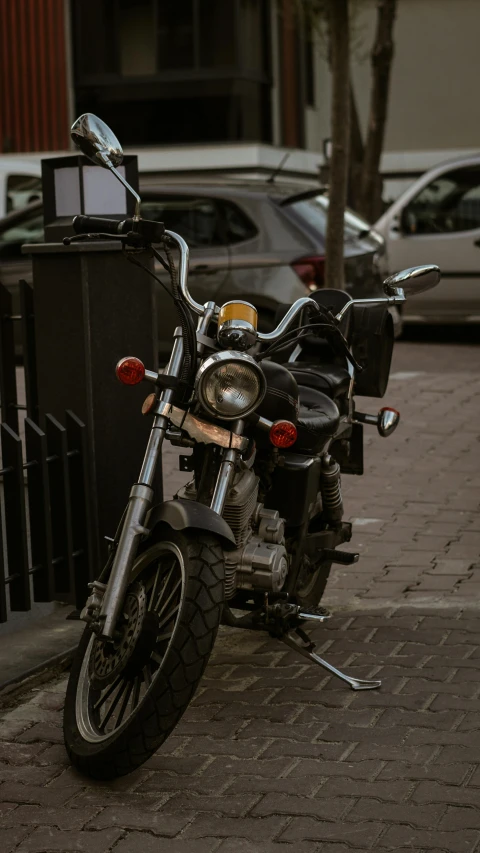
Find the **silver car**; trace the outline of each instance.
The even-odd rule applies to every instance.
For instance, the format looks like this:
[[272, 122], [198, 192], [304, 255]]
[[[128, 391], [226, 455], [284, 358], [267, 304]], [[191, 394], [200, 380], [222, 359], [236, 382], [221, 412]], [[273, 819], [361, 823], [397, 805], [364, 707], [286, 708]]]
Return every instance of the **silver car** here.
[[422, 263], [438, 264], [442, 273], [442, 280], [436, 288], [412, 297], [404, 306], [403, 321], [414, 323], [443, 323], [447, 324], [480, 322], [480, 154], [448, 161], [430, 170], [417, 180], [396, 200], [375, 225], [375, 229], [384, 237], [386, 250], [382, 260], [385, 274]]
[[[190, 245], [190, 289], [195, 299], [202, 303], [213, 299], [218, 305], [235, 298], [247, 299], [259, 308], [259, 328], [265, 332], [273, 328], [277, 308], [322, 287], [324, 283], [325, 241], [328, 200], [320, 191], [281, 182], [270, 183], [256, 180], [249, 182], [218, 181], [187, 183], [179, 182], [157, 185], [151, 182], [141, 185], [143, 217], [165, 221], [167, 227], [183, 236]], [[353, 296], [382, 294], [378, 258], [383, 249], [383, 241], [366, 222], [348, 211], [345, 216], [345, 265], [346, 287]], [[30, 261], [20, 252], [23, 242], [38, 242], [44, 240], [41, 204], [34, 204], [24, 211], [11, 214], [0, 222], [0, 281], [15, 292], [19, 278], [31, 279]], [[162, 354], [170, 351], [172, 333], [177, 321], [174, 306], [158, 286], [159, 350]]]

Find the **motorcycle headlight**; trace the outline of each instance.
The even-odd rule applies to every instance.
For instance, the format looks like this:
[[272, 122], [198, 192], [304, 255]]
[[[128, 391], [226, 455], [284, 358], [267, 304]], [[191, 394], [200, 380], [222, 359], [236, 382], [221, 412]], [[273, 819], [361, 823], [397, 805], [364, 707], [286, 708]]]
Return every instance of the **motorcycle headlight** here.
[[203, 408], [211, 414], [223, 419], [231, 420], [243, 417], [251, 413], [261, 403], [266, 391], [266, 381], [262, 370], [255, 360], [249, 355], [233, 351], [222, 351], [207, 358], [202, 364], [197, 374], [196, 387], [196, 394]]

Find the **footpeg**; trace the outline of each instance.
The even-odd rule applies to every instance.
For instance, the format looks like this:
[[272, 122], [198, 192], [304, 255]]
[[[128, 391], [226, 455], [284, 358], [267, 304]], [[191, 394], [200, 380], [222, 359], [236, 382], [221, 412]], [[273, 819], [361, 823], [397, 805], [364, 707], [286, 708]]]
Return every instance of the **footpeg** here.
[[354, 678], [349, 676], [342, 672], [315, 653], [315, 643], [311, 641], [302, 629], [297, 629], [296, 634], [306, 645], [302, 645], [293, 638], [290, 633], [284, 635], [282, 639], [285, 644], [297, 651], [303, 656], [316, 663], [349, 685], [355, 691], [379, 688], [381, 685], [381, 680], [370, 680]]
[[298, 617], [303, 619], [323, 622], [331, 617], [332, 613], [325, 608], [320, 606], [315, 607], [301, 607], [298, 613]]
[[348, 552], [335, 549], [327, 549], [322, 549], [322, 560], [329, 561], [344, 565], [351, 565], [358, 562], [359, 558], [359, 554], [357, 553]]

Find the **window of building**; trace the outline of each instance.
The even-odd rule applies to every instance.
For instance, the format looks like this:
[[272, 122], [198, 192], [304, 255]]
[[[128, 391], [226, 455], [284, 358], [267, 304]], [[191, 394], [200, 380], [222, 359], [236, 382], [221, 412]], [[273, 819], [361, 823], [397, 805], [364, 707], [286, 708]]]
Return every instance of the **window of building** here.
[[121, 75], [125, 77], [134, 76], [147, 76], [155, 74], [156, 68], [155, 0], [118, 0], [118, 38], [120, 69]]
[[168, 69], [191, 68], [195, 66], [195, 40], [194, 25], [195, 15], [194, 0], [161, 0], [157, 3], [158, 51], [158, 69], [164, 70]]

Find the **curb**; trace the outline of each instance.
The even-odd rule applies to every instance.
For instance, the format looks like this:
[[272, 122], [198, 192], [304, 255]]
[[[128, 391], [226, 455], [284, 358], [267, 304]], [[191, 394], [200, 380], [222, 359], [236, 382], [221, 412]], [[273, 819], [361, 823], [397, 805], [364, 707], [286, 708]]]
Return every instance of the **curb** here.
[[0, 709], [9, 704], [12, 698], [22, 694], [38, 684], [51, 679], [52, 675], [57, 671], [60, 672], [69, 669], [78, 645], [67, 649], [7, 681], [0, 683]]

